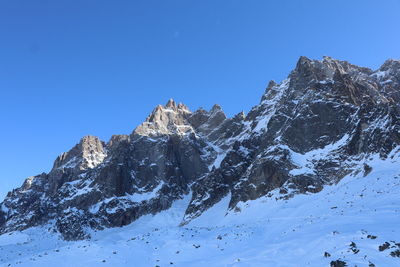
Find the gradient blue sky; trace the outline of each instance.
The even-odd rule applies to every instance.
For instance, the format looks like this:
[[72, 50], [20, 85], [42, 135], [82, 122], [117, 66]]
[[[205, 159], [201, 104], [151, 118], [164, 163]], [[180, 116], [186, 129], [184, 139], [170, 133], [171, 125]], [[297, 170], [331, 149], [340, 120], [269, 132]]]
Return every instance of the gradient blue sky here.
[[184, 103], [194, 110], [201, 106], [207, 109], [218, 102], [230, 116], [257, 104], [269, 80], [282, 81], [295, 65], [300, 55], [318, 59], [326, 55], [376, 69], [388, 58], [400, 58], [400, 4], [399, 0], [375, 1], [360, 0], [356, 1], [246, 1], [232, 0], [189, 1], [146, 0], [140, 1], [90, 1], [0, 0], [0, 138], [1, 142], [0, 163], [0, 199], [12, 188], [20, 185], [26, 177], [49, 171], [57, 155], [70, 149], [83, 136], [89, 134], [96, 135], [107, 141], [112, 134], [127, 134], [143, 121], [155, 106], [172, 98]]

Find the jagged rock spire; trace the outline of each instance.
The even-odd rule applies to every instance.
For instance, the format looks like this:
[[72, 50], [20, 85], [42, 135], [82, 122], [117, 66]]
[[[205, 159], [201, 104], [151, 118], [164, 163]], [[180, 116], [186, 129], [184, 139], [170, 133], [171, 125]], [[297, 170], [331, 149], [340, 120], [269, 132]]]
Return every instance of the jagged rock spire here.
[[147, 117], [146, 121], [137, 127], [133, 132], [140, 135], [151, 136], [155, 136], [169, 134], [182, 134], [190, 132], [193, 130], [190, 124], [187, 120], [192, 113], [185, 104], [180, 103], [177, 105], [175, 101], [171, 97], [165, 106], [159, 105], [155, 108], [151, 114]]
[[211, 110], [210, 109], [210, 113], [214, 113], [217, 112], [222, 111], [222, 109], [220, 105], [218, 104], [214, 104]]
[[[64, 153], [57, 157], [56, 161], [54, 163], [53, 170], [59, 168], [73, 168], [77, 167], [81, 170], [94, 167], [101, 163], [104, 158], [105, 153], [104, 144], [97, 136], [88, 135], [81, 138], [80, 142], [69, 151]], [[76, 164], [71, 160], [77, 161]], [[82, 159], [79, 163], [77, 162]]]
[[58, 156], [53, 165], [53, 167], [49, 174], [49, 185], [53, 192], [66, 181], [64, 179], [65, 173], [69, 173], [69, 179], [79, 179], [79, 174], [83, 171], [94, 168], [103, 162], [107, 155], [105, 143], [95, 136], [88, 135], [81, 138], [80, 142], [67, 152], [65, 152]]
[[166, 103], [165, 108], [167, 108], [171, 109], [175, 111], [177, 110], [177, 106], [174, 100], [171, 98], [172, 99], [168, 99], [170, 100]]
[[180, 109], [184, 111], [190, 112], [190, 110], [185, 104], [181, 103], [178, 104], [178, 109]]

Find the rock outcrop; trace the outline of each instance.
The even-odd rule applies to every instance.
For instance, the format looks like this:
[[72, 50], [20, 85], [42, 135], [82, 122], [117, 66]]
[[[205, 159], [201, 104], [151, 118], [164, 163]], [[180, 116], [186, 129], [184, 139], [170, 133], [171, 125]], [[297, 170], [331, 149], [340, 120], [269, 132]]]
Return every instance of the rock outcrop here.
[[171, 98], [165, 106], [158, 105], [144, 122], [129, 135], [114, 135], [107, 144], [92, 136], [86, 136], [74, 147], [57, 158], [51, 171], [27, 179], [21, 187], [10, 192], [0, 206], [0, 233], [48, 224], [50, 228], [69, 240], [89, 237], [88, 229], [99, 229], [127, 225], [143, 215], [156, 213], [169, 208], [174, 201], [191, 193], [191, 200], [181, 224], [185, 224], [227, 196], [231, 197], [229, 207], [234, 210], [238, 202], [256, 199], [278, 189], [284, 199], [299, 193], [314, 193], [320, 191], [324, 185], [336, 183], [346, 175], [353, 172], [369, 171], [367, 163], [369, 155], [376, 154], [385, 159], [400, 148], [400, 61], [388, 60], [376, 71], [327, 57], [319, 61], [301, 57], [288, 78], [279, 84], [271, 80], [259, 104], [252, 108], [247, 115], [242, 112], [228, 119], [218, 104], [209, 111], [202, 109], [192, 112], [183, 104], [176, 104]]

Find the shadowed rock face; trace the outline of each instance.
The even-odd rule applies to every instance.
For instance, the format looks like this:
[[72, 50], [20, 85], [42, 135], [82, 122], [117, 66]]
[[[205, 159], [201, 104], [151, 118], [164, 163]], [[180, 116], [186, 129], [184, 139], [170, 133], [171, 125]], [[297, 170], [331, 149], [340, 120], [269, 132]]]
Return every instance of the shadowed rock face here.
[[228, 119], [218, 104], [209, 111], [202, 109], [192, 112], [184, 104], [176, 104], [171, 98], [165, 106], [158, 105], [144, 122], [129, 135], [114, 135], [107, 144], [92, 136], [86, 136], [73, 148], [56, 159], [50, 172], [27, 178], [21, 187], [10, 192], [0, 206], [0, 233], [47, 224], [67, 240], [88, 238], [87, 228], [99, 229], [126, 225], [146, 214], [153, 214], [169, 208], [174, 201], [188, 194], [192, 197], [182, 221], [184, 225], [228, 195], [231, 199], [229, 207], [234, 210], [238, 202], [255, 199], [269, 194], [272, 190], [278, 189], [282, 197], [290, 197], [295, 193], [318, 192], [327, 184], [335, 183], [349, 173], [368, 170], [362, 163], [373, 153], [385, 159], [400, 145], [400, 61], [388, 60], [376, 71], [327, 57], [320, 61], [301, 57], [288, 78], [281, 83], [270, 82], [259, 104], [253, 107], [247, 115], [242, 112]]

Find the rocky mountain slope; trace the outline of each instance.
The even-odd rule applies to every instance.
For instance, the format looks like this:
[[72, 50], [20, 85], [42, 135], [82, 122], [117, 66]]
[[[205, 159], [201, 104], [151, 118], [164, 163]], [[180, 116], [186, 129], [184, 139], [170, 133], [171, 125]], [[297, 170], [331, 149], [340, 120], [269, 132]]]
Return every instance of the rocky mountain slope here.
[[281, 198], [280, 189], [275, 189], [267, 195], [251, 201], [240, 202], [236, 205], [242, 211], [227, 210], [231, 198], [230, 194], [184, 226], [179, 227], [188, 204], [191, 200], [191, 194], [186, 195], [183, 199], [175, 201], [169, 209], [156, 214], [143, 216], [129, 225], [122, 227], [109, 228], [102, 231], [88, 230], [92, 238], [70, 242], [63, 240], [57, 235], [48, 232], [48, 225], [7, 233], [0, 236], [0, 266], [24, 266], [29, 267], [60, 266], [111, 266], [136, 266], [140, 267], [157, 266], [200, 266], [232, 267], [241, 266], [280, 266], [285, 267], [318, 266], [398, 266], [400, 261], [400, 211], [399, 204], [400, 184], [399, 153], [394, 151], [383, 161], [377, 154], [359, 163], [360, 168], [367, 162], [372, 169], [365, 177], [363, 172], [349, 174], [336, 184], [325, 186], [319, 193], [296, 194], [290, 199]]
[[202, 109], [192, 112], [183, 104], [176, 104], [172, 99], [164, 106], [157, 106], [144, 122], [129, 135], [115, 135], [106, 143], [93, 136], [86, 136], [74, 147], [57, 158], [51, 171], [27, 179], [21, 187], [10, 192], [0, 206], [0, 234], [46, 225], [53, 231], [58, 232], [67, 240], [89, 238], [91, 231], [127, 225], [145, 215], [158, 213], [169, 208], [178, 200], [189, 198], [183, 217], [179, 224], [186, 225], [228, 196], [228, 210], [239, 213], [243, 202], [271, 196], [272, 192], [279, 191], [277, 198], [287, 199], [300, 194], [320, 192], [325, 186], [336, 184], [347, 175], [368, 175], [374, 168], [368, 163], [370, 158], [377, 155], [381, 160], [388, 160], [398, 152], [400, 143], [400, 61], [388, 60], [376, 71], [327, 57], [319, 61], [301, 57], [287, 79], [280, 83], [270, 82], [259, 104], [253, 107], [248, 114], [240, 113], [228, 119], [219, 105], [215, 105], [209, 112]]

